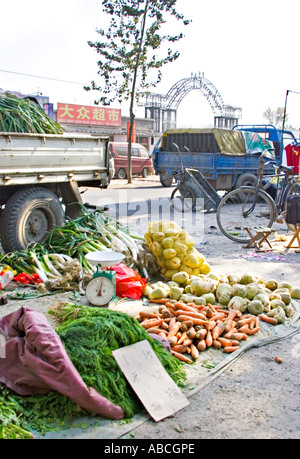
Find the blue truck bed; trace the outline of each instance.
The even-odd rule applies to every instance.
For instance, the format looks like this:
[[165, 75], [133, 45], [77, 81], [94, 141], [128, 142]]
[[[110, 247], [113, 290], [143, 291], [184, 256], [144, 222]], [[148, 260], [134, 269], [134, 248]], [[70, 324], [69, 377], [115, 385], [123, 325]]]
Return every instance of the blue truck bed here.
[[[250, 153], [245, 147], [244, 136], [241, 131], [223, 130], [218, 129], [188, 130], [179, 129], [167, 131], [153, 150], [153, 161], [155, 173], [159, 175], [162, 185], [166, 186], [170, 186], [173, 181], [174, 174], [179, 173], [181, 169], [181, 161], [184, 168], [191, 168], [198, 169], [216, 190], [223, 190], [227, 191], [244, 184], [243, 179], [250, 181], [254, 181], [259, 165], [259, 161], [261, 150], [257, 149], [257, 154], [254, 150]], [[274, 173], [274, 166], [265, 166], [266, 175]], [[173, 138], [181, 151], [180, 155], [172, 142]], [[191, 151], [184, 151], [186, 147]], [[259, 139], [263, 145], [264, 141]]]

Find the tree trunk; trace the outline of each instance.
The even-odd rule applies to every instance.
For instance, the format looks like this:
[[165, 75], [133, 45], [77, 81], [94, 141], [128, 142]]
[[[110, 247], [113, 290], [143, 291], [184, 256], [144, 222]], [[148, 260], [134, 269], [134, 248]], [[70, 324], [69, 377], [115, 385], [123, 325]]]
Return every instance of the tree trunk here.
[[130, 110], [130, 121], [129, 130], [128, 149], [128, 153], [127, 172], [127, 177], [128, 183], [132, 183], [132, 163], [131, 159], [132, 155], [131, 153], [132, 147], [132, 137], [134, 122], [135, 116], [133, 112], [133, 108], [131, 105]]
[[149, 0], [146, 0], [145, 10], [144, 10], [142, 26], [138, 52], [136, 58], [132, 87], [131, 95], [130, 108], [130, 124], [129, 128], [128, 151], [128, 160], [127, 175], [128, 183], [132, 183], [132, 177], [131, 156], [132, 134], [133, 131], [135, 115], [134, 116], [133, 107], [135, 98], [137, 74], [139, 66], [139, 62], [145, 30], [145, 26], [146, 18], [148, 10]]

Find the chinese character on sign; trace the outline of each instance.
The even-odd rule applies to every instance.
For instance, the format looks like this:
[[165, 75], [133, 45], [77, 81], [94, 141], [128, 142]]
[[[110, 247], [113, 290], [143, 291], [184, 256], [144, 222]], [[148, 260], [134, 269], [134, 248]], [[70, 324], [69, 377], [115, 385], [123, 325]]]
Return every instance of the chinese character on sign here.
[[67, 105], [58, 104], [61, 106], [57, 108], [59, 112], [58, 115], [61, 119], [66, 118], [74, 118], [73, 114], [74, 108], [69, 107], [69, 105], [65, 104]]
[[90, 120], [89, 111], [86, 107], [82, 106], [83, 107], [79, 107], [81, 108], [77, 110], [77, 119], [82, 119], [82, 120], [86, 119]]
[[93, 119], [96, 120], [101, 121], [105, 121], [105, 109], [101, 108], [94, 108], [93, 111]]
[[110, 110], [108, 111], [109, 115], [109, 120], [114, 121], [112, 122], [118, 121], [119, 117], [119, 111], [117, 110]]
[[57, 123], [67, 123], [91, 125], [114, 126], [121, 126], [121, 110], [101, 107], [96, 107], [81, 105], [67, 104], [57, 103]]

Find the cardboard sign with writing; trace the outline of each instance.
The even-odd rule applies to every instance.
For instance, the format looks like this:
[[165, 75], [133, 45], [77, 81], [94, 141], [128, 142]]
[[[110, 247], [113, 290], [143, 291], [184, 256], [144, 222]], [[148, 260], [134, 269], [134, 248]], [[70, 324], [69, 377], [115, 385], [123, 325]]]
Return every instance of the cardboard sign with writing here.
[[168, 374], [158, 358], [147, 340], [144, 340], [129, 346], [118, 349], [112, 352], [125, 377], [151, 417], [157, 422], [171, 415], [189, 405], [188, 401], [176, 384]]

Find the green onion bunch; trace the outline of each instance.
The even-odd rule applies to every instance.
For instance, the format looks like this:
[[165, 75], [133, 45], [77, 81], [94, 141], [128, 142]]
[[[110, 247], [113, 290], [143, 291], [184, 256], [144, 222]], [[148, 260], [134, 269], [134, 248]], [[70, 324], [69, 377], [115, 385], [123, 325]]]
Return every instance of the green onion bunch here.
[[63, 134], [64, 130], [61, 126], [50, 118], [37, 103], [29, 99], [24, 98], [20, 98], [11, 93], [7, 92], [0, 95], [0, 131], [5, 132], [35, 133], [50, 134]]

